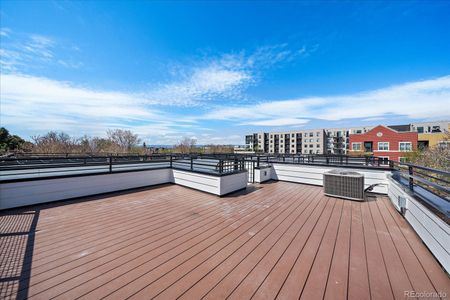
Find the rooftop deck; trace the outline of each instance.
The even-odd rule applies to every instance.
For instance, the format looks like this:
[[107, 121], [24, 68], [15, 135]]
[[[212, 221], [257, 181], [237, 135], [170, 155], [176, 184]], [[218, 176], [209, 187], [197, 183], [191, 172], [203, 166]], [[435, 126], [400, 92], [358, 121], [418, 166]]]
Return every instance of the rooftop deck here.
[[222, 198], [175, 185], [167, 185], [128, 192], [42, 205], [0, 212], [0, 298], [71, 299], [77, 298], [92, 299], [158, 298], [215, 299], [281, 298], [286, 299], [404, 299], [405, 291], [450, 293], [450, 280], [413, 230], [397, 212], [386, 197], [374, 196], [362, 203], [324, 196], [321, 187], [282, 182], [270, 182]]

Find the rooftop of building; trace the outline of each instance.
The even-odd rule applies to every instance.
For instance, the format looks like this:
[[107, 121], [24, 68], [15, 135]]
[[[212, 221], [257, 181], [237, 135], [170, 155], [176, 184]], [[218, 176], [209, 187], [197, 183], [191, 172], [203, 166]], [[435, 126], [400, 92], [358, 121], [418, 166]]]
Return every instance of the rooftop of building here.
[[367, 202], [357, 202], [325, 196], [321, 187], [274, 181], [263, 184], [258, 184], [225, 197], [218, 197], [191, 189], [171, 184], [112, 194], [33, 206], [0, 212], [1, 265], [0, 298], [63, 299], [80, 298], [137, 299], [148, 298], [173, 299], [180, 297], [184, 299], [223, 299], [276, 298], [295, 299], [396, 299], [405, 297], [405, 292], [415, 291], [450, 294], [450, 280], [410, 226], [385, 196], [370, 194]]

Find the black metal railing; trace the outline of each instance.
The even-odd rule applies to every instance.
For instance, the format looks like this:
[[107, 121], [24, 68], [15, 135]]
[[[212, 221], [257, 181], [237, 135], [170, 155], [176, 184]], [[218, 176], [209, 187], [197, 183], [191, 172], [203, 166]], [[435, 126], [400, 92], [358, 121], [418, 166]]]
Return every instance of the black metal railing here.
[[446, 222], [450, 224], [450, 172], [445, 170], [441, 170], [412, 164], [395, 162], [391, 162], [393, 166], [393, 178], [405, 187], [412, 194], [433, 212]]
[[344, 155], [321, 155], [317, 154], [313, 155], [307, 154], [263, 154], [261, 155], [247, 155], [245, 159], [248, 160], [253, 160], [257, 161], [256, 167], [259, 167], [275, 163], [303, 164], [316, 165], [338, 166], [357, 167], [368, 168], [391, 169], [393, 165], [385, 158], [369, 156], [367, 157], [356, 157]]
[[185, 154], [172, 154], [170, 155], [143, 155], [139, 156], [135, 155], [109, 156], [73, 156], [69, 157], [59, 156], [12, 157], [0, 158], [0, 181], [10, 181], [37, 178], [41, 178], [66, 177], [87, 174], [97, 174], [147, 170], [161, 168], [171, 168], [215, 175], [225, 175], [243, 171], [245, 170], [244, 161], [244, 157], [237, 155], [207, 155]]
[[403, 163], [394, 162], [386, 159], [372, 156], [362, 157], [355, 157], [343, 155], [316, 155], [294, 154], [173, 154], [164, 155], [151, 155], [54, 155], [18, 157], [6, 157], [0, 158], [0, 182], [27, 180], [35, 178], [46, 178], [61, 177], [147, 170], [162, 168], [170, 168], [220, 176], [246, 171], [254, 175], [253, 169], [268, 167], [275, 163], [327, 166], [336, 166], [366, 169], [377, 169], [393, 171], [393, 177], [405, 186], [413, 193], [425, 201], [438, 213], [448, 218], [450, 210], [449, 198], [450, 188], [450, 172]]

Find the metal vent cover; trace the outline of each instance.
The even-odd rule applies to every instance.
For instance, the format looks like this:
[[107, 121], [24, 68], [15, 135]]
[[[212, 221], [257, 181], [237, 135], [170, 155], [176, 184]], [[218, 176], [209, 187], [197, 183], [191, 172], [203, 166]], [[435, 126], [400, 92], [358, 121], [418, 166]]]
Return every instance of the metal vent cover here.
[[348, 199], [363, 201], [364, 199], [364, 175], [357, 172], [344, 170], [330, 170], [332, 171], [325, 172], [323, 176], [324, 188], [324, 192], [326, 195]]

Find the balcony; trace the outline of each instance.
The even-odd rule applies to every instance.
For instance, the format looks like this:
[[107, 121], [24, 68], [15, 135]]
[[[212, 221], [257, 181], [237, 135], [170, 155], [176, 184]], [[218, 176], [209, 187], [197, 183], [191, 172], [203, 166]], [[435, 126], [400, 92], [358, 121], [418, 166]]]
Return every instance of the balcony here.
[[224, 299], [228, 297], [236, 299], [262, 298], [349, 299], [377, 298], [384, 299], [402, 298], [405, 291], [449, 291], [449, 279], [419, 239], [385, 196], [371, 196], [370, 201], [361, 203], [324, 196], [320, 187], [283, 182], [254, 185], [252, 193], [245, 191], [221, 198], [179, 186], [167, 185], [128, 192], [41, 205], [7, 211], [1, 214], [3, 263], [1, 287], [2, 298], [12, 297], [38, 299], [72, 299], [76, 298], [97, 299], [105, 297], [109, 299], [144, 298], [174, 299], [178, 297], [185, 299]]
[[[28, 198], [51, 197], [50, 186], [56, 185], [55, 194], [68, 191], [54, 180], [89, 178], [88, 183], [96, 185], [99, 176], [105, 176], [101, 184], [113, 181], [115, 188], [123, 188], [114, 176], [118, 175], [129, 184], [151, 184], [154, 177], [169, 171], [166, 180], [172, 180], [169, 170], [187, 173], [171, 184], [160, 181], [154, 186], [27, 206], [0, 211], [0, 251], [2, 255], [0, 290], [0, 298], [61, 299], [100, 299], [148, 298], [169, 299], [281, 298], [290, 299], [403, 299], [405, 291], [450, 294], [450, 279], [443, 269], [448, 267], [445, 252], [449, 227], [444, 215], [437, 219], [433, 212], [402, 190], [401, 184], [411, 184], [408, 174], [375, 158], [352, 158], [341, 156], [264, 155], [258, 156], [173, 157], [165, 162], [152, 160], [112, 164], [98, 165], [113, 170], [84, 176], [54, 175], [31, 180], [32, 186], [45, 181], [47, 188]], [[323, 171], [343, 166], [364, 174], [368, 185], [379, 184], [374, 193], [368, 193], [365, 203], [324, 196], [321, 184]], [[214, 185], [208, 172], [219, 172], [214, 178], [232, 176], [233, 181], [256, 182], [218, 198], [213, 192], [204, 193], [199, 183]], [[23, 177], [1, 181], [3, 201], [10, 185], [14, 185], [15, 200], [28, 195], [20, 188], [28, 182]], [[426, 196], [423, 180], [414, 175], [413, 190]], [[202, 164], [216, 166], [222, 160], [225, 168], [201, 170]], [[147, 169], [153, 164], [171, 163], [172, 167]], [[393, 171], [403, 179], [394, 180], [391, 175]], [[403, 197], [408, 198], [405, 206], [397, 200]], [[130, 165], [139, 166], [141, 170], [130, 170]], [[444, 196], [448, 193], [445, 187], [439, 186]], [[443, 171], [433, 177], [449, 175]], [[186, 185], [195, 178], [196, 185]], [[177, 159], [184, 169], [176, 166]]]

